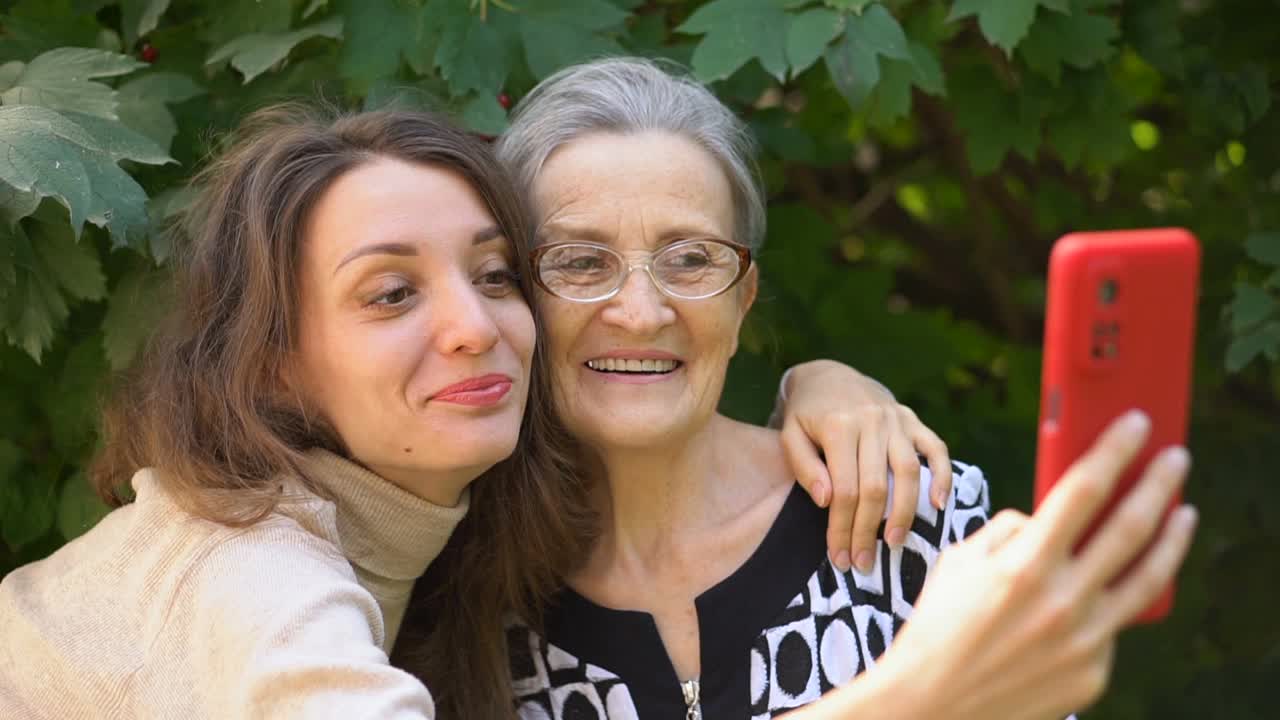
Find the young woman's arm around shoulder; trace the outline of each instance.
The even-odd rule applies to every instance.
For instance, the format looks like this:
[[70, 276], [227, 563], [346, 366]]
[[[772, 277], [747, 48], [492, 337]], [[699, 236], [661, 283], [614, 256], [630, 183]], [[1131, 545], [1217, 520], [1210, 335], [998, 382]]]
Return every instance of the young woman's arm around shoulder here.
[[[1139, 414], [1130, 414], [1112, 426], [1089, 453], [1072, 468], [1033, 517], [1005, 510], [970, 539], [943, 552], [931, 573], [908, 623], [875, 668], [814, 704], [787, 716], [799, 720], [861, 717], [871, 710], [893, 709], [895, 718], [993, 718], [1036, 720], [1060, 718], [1095, 701], [1104, 690], [1111, 671], [1116, 634], [1160, 593], [1182, 562], [1190, 543], [1197, 515], [1191, 507], [1178, 508], [1161, 528], [1161, 515], [1149, 509], [1165, 507], [1186, 476], [1190, 459], [1183, 448], [1166, 449], [1146, 468], [1139, 484], [1077, 555], [1072, 550], [1147, 437], [1148, 422]], [[1118, 582], [1116, 576], [1141, 554], [1136, 566]]]

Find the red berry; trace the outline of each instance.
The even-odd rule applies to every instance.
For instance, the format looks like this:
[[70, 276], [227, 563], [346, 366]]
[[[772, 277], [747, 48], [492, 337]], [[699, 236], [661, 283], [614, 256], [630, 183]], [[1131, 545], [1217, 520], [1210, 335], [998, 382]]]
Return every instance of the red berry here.
[[512, 101], [510, 97], [507, 93], [501, 93], [496, 97], [501, 107], [508, 110], [512, 107]]
[[153, 63], [157, 60], [158, 53], [155, 47], [149, 43], [144, 43], [140, 51], [140, 59], [149, 64]]

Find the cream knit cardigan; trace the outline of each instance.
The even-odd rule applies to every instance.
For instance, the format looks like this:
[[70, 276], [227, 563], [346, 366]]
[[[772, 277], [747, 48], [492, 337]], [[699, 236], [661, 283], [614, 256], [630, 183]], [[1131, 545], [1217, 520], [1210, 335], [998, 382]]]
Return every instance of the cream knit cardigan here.
[[148, 469], [132, 478], [136, 501], [107, 515], [99, 524], [46, 559], [15, 570], [0, 581], [0, 720], [107, 718], [114, 719], [365, 718], [423, 719], [435, 717], [428, 689], [410, 675], [389, 665], [388, 658], [414, 582], [438, 553], [468, 508], [466, 498], [454, 509], [432, 505], [348, 461], [326, 452], [312, 451], [303, 473], [334, 500], [319, 498], [295, 480], [285, 481], [290, 498], [269, 517], [247, 528], [229, 528], [182, 511]]

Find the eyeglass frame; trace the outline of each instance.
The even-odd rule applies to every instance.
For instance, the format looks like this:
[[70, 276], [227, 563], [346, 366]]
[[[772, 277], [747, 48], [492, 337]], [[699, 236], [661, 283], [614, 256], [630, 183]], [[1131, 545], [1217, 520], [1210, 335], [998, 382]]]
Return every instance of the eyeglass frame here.
[[[663, 294], [676, 300], [703, 300], [712, 298], [727, 292], [745, 277], [753, 262], [751, 249], [738, 243], [714, 237], [693, 237], [667, 244], [657, 250], [649, 251], [643, 263], [632, 263], [620, 252], [609, 246], [599, 243], [576, 241], [543, 244], [534, 248], [529, 257], [529, 267], [535, 284], [553, 296], [566, 301], [585, 304], [606, 301], [616, 296], [624, 287], [632, 272], [638, 268], [643, 268], [656, 289]], [[652, 269], [654, 256], [685, 243], [710, 242], [727, 247], [735, 252], [739, 262], [738, 273], [725, 287], [707, 295], [689, 297], [673, 294], [658, 280]], [[597, 298], [585, 299], [566, 297], [554, 291], [544, 282], [539, 267], [541, 257], [552, 249], [572, 246], [596, 248], [612, 254], [619, 258], [626, 268], [616, 286], [607, 293]]]

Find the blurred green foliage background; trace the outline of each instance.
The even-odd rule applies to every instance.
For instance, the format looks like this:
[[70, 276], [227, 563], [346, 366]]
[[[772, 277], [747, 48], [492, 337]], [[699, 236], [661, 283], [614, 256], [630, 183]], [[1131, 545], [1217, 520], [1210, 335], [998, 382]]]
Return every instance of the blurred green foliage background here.
[[716, 0], [0, 0], [0, 510], [0, 574], [50, 552], [91, 525], [103, 513], [80, 472], [96, 441], [95, 408], [114, 373], [128, 366], [165, 304], [166, 239], [157, 229], [188, 200], [183, 185], [219, 135], [248, 112], [274, 100], [320, 96], [352, 108], [400, 105], [447, 110], [481, 134], [502, 132], [507, 107], [539, 79], [569, 63], [618, 52], [671, 58], [687, 66], [747, 119], [760, 141], [771, 204], [761, 294], [733, 366], [724, 408], [735, 416], [763, 420], [782, 367], [811, 357], [836, 357], [884, 381], [947, 440], [954, 456], [985, 467], [997, 506], [1030, 507], [1046, 260], [1053, 239], [1070, 230], [1182, 225], [1199, 234], [1204, 250], [1191, 446], [1196, 460], [1187, 497], [1201, 508], [1202, 522], [1172, 619], [1125, 636], [1112, 689], [1087, 718], [1275, 718], [1271, 689], [1280, 678], [1279, 512], [1280, 401], [1280, 114], [1274, 106], [1280, 73], [1280, 0]]

